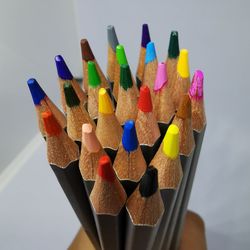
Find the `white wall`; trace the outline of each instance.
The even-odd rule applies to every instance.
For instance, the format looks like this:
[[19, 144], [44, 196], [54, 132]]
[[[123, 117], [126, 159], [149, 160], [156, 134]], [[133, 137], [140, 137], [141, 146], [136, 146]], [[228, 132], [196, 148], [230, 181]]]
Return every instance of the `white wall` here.
[[58, 87], [56, 79], [56, 70], [53, 59], [56, 54], [62, 53], [72, 69], [73, 73], [81, 73], [81, 67], [79, 47], [76, 32], [75, 18], [73, 8], [73, 2], [65, 0], [40, 1], [36, 0], [28, 0], [16, 1], [2, 0], [0, 11], [0, 75], [1, 79], [0, 88], [1, 125], [0, 160], [0, 173], [10, 162], [16, 155], [31, 139], [38, 131], [33, 104], [29, 91], [26, 85], [26, 80], [31, 77], [35, 77], [42, 85], [49, 96], [57, 102], [59, 100]]

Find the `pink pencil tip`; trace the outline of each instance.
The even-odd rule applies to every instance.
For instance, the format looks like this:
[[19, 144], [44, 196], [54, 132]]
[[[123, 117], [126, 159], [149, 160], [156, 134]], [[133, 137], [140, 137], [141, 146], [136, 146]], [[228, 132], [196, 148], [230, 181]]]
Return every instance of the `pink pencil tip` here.
[[203, 84], [204, 76], [202, 71], [200, 70], [196, 70], [193, 77], [191, 86], [189, 92], [190, 97], [198, 100], [203, 98]]
[[95, 130], [94, 132], [92, 125], [88, 123], [82, 125], [82, 142], [83, 144], [89, 152], [94, 153], [99, 151], [101, 146], [95, 134]]
[[163, 62], [162, 62], [158, 64], [157, 73], [154, 86], [154, 91], [159, 91], [166, 83], [167, 85], [167, 77], [166, 64]]

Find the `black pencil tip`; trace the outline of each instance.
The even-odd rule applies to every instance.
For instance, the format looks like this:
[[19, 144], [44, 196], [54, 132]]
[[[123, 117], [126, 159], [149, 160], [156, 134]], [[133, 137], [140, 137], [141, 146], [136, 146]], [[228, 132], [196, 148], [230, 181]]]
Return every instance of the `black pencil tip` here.
[[157, 191], [158, 187], [158, 170], [152, 166], [148, 167], [140, 182], [139, 186], [139, 190], [142, 197], [148, 197], [152, 195]]
[[72, 107], [77, 106], [80, 104], [80, 101], [71, 84], [69, 83], [65, 83], [64, 86], [64, 91], [66, 103], [68, 107]]

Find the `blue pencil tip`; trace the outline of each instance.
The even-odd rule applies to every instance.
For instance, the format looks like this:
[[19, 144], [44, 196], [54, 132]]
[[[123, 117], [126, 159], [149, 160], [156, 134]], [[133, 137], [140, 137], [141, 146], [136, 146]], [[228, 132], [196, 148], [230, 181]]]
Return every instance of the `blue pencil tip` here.
[[31, 78], [27, 81], [27, 82], [32, 98], [35, 105], [39, 105], [41, 101], [42, 100], [44, 99], [46, 95], [42, 88], [41, 87], [36, 80], [37, 79]]
[[153, 42], [149, 42], [146, 47], [146, 53], [145, 62], [146, 64], [154, 60], [155, 60], [156, 56], [155, 46]]
[[146, 48], [147, 45], [151, 40], [149, 31], [148, 24], [143, 24], [142, 27], [142, 35], [141, 46], [145, 48]]
[[135, 124], [133, 120], [129, 120], [125, 122], [124, 126], [124, 130], [122, 138], [122, 143], [124, 148], [127, 152], [131, 152], [137, 149], [138, 145], [138, 141], [135, 126]]
[[67, 80], [71, 80], [73, 79], [73, 75], [71, 73], [62, 56], [61, 55], [57, 55], [56, 57], [55, 55], [55, 61], [57, 69], [58, 75], [61, 79]]

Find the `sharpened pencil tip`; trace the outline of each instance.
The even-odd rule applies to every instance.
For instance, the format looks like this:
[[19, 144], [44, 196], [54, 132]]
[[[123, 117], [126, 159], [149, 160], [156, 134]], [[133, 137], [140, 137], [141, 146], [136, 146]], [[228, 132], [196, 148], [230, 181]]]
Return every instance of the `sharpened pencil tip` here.
[[55, 55], [55, 61], [57, 69], [58, 76], [62, 79], [67, 80], [72, 80], [73, 78], [73, 76], [68, 67], [66, 63], [61, 55], [57, 55], [56, 57]]
[[139, 190], [142, 197], [149, 197], [155, 193], [157, 191], [158, 187], [158, 173], [157, 169], [152, 166], [149, 166], [144, 174], [141, 179], [139, 186]]
[[124, 46], [122, 45], [117, 45], [116, 50], [116, 57], [119, 64], [120, 65], [127, 65], [128, 63], [125, 52]]
[[94, 153], [99, 151], [101, 146], [97, 138], [94, 129], [93, 131], [93, 127], [90, 123], [86, 123], [82, 125], [82, 143], [88, 151], [89, 152]]
[[155, 60], [156, 58], [156, 53], [155, 46], [153, 42], [149, 42], [146, 47], [146, 52], [145, 63], [148, 64], [150, 62]]
[[182, 78], [188, 78], [190, 76], [189, 67], [188, 54], [188, 50], [186, 49], [182, 49], [180, 52], [180, 53], [177, 65], [177, 71]]
[[168, 81], [167, 77], [167, 73], [166, 64], [163, 62], [162, 62], [158, 64], [157, 72], [155, 81], [154, 86], [154, 91], [158, 91], [162, 89], [162, 88], [167, 82]]
[[141, 46], [145, 48], [146, 48], [147, 45], [151, 40], [149, 31], [148, 24], [143, 24], [142, 27], [142, 31]]
[[116, 48], [119, 43], [116, 33], [115, 29], [113, 25], [109, 25], [107, 28], [107, 34], [109, 46], [111, 47], [114, 52], [116, 52]]
[[150, 89], [149, 90], [148, 86], [144, 85], [142, 86], [141, 86], [140, 90], [140, 94], [138, 102], [138, 109], [139, 109], [144, 112], [152, 112], [153, 107], [152, 106], [152, 102], [151, 98]]
[[91, 61], [95, 59], [94, 55], [91, 49], [87, 39], [82, 39], [80, 43], [81, 46], [82, 58], [84, 61]]
[[120, 66], [120, 84], [123, 88], [124, 89], [126, 90], [132, 87], [133, 85], [133, 84], [130, 68], [128, 64], [124, 64]]
[[179, 153], [179, 129], [176, 125], [172, 124], [171, 124], [168, 129], [164, 137], [163, 142], [163, 147], [162, 149], [164, 154], [171, 159], [175, 159], [178, 157]]
[[73, 88], [73, 86], [69, 83], [65, 83], [64, 86], [64, 91], [66, 103], [68, 107], [72, 107], [77, 106], [80, 104], [80, 101], [76, 93]]
[[189, 92], [190, 97], [193, 99], [199, 100], [203, 98], [203, 84], [204, 76], [202, 71], [200, 70], [196, 70], [193, 77], [191, 85]]
[[168, 50], [168, 58], [175, 59], [179, 56], [180, 52], [179, 48], [178, 31], [172, 31], [170, 35], [170, 38]]
[[37, 79], [31, 78], [27, 81], [27, 82], [32, 98], [35, 105], [39, 105], [42, 99], [43, 100], [46, 96], [46, 94], [36, 80]]
[[88, 61], [88, 76], [89, 86], [93, 87], [91, 88], [95, 88], [99, 86], [100, 86], [101, 82], [100, 76], [99, 75], [97, 71], [95, 63], [92, 61]]
[[105, 88], [100, 88], [99, 92], [98, 107], [99, 112], [103, 114], [113, 114], [114, 112], [114, 110], [109, 96]]
[[42, 113], [42, 117], [44, 125], [45, 130], [47, 135], [52, 136], [57, 136], [61, 133], [62, 129], [61, 127], [53, 115], [50, 111], [47, 111]]
[[115, 178], [115, 173], [113, 167], [111, 166], [111, 162], [109, 157], [106, 155], [104, 156], [102, 156], [99, 160], [98, 170], [97, 172], [100, 177], [105, 180], [109, 182], [114, 182]]
[[124, 129], [122, 139], [122, 143], [124, 148], [127, 152], [131, 152], [137, 149], [138, 147], [138, 141], [135, 126], [135, 124], [133, 120], [127, 120], [124, 125]]
[[177, 110], [176, 116], [182, 119], [183, 119], [191, 118], [191, 102], [190, 98], [188, 94], [183, 94], [181, 98], [179, 106]]

